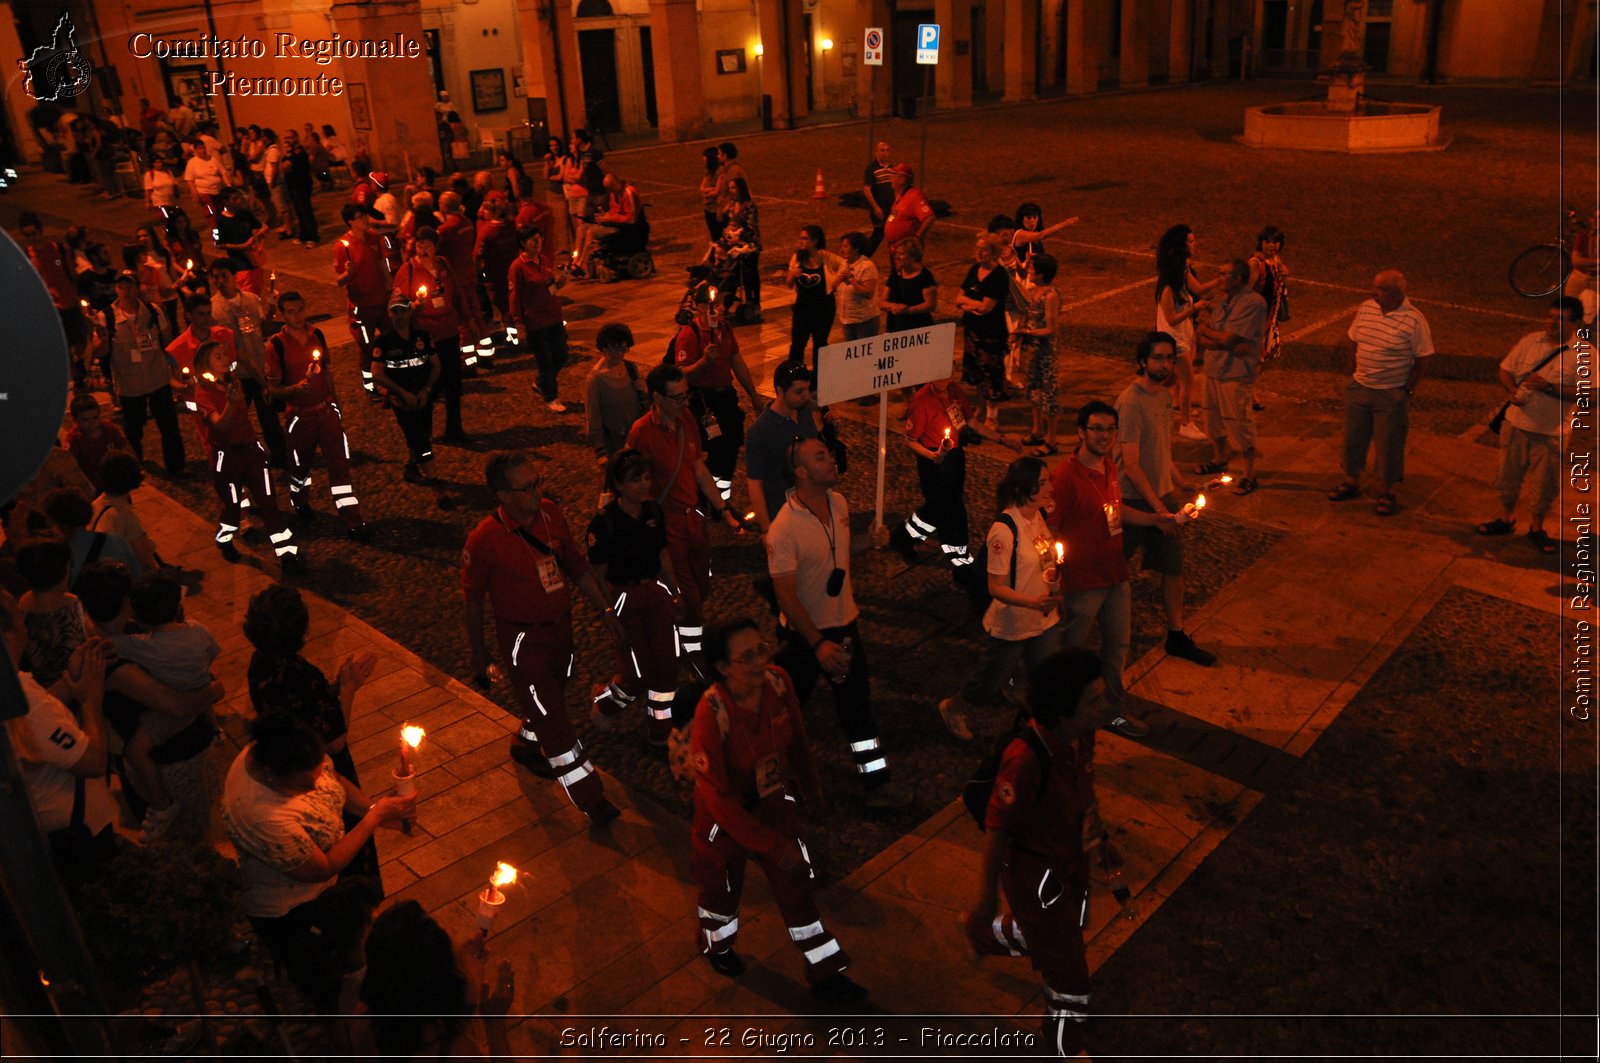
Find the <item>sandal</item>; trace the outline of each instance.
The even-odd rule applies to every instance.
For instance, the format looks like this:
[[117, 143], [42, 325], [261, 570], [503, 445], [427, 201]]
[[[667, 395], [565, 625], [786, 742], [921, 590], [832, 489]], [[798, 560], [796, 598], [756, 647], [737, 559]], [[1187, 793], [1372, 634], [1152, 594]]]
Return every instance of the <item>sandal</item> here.
[[1389, 516], [1394, 514], [1397, 509], [1397, 501], [1394, 495], [1390, 494], [1385, 494], [1378, 496], [1375, 506], [1375, 511], [1378, 516]]
[[1556, 544], [1544, 530], [1539, 529], [1527, 532], [1527, 539], [1543, 554], [1554, 554], [1556, 550]]
[[1242, 496], [1250, 494], [1256, 491], [1259, 486], [1258, 481], [1252, 477], [1244, 477], [1237, 481], [1232, 490], [1233, 494]]
[[1359, 486], [1349, 482], [1345, 482], [1328, 494], [1328, 500], [1332, 502], [1338, 502], [1356, 498], [1362, 494]]
[[1498, 518], [1478, 525], [1476, 529], [1477, 534], [1485, 536], [1501, 536], [1509, 534], [1515, 530], [1515, 526], [1512, 522]]
[[1042, 443], [1032, 448], [1031, 453], [1032, 456], [1043, 458], [1056, 456], [1060, 453], [1058, 445], [1054, 443]]
[[1229, 464], [1225, 461], [1214, 461], [1201, 464], [1195, 467], [1195, 472], [1197, 475], [1208, 476], [1227, 471]]

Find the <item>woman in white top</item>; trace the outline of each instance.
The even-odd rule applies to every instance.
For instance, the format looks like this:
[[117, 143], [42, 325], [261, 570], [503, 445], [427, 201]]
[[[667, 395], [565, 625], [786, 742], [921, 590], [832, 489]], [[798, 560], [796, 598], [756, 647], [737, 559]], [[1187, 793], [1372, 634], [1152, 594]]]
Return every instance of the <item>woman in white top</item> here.
[[1177, 357], [1177, 387], [1176, 404], [1181, 420], [1179, 434], [1190, 440], [1205, 440], [1205, 432], [1194, 423], [1194, 407], [1191, 401], [1195, 350], [1195, 326], [1198, 316], [1207, 304], [1203, 299], [1218, 285], [1216, 281], [1200, 283], [1189, 263], [1195, 247], [1195, 236], [1190, 226], [1179, 224], [1166, 231], [1158, 242], [1155, 329], [1172, 336], [1175, 340]]
[[157, 213], [164, 220], [171, 209], [177, 205], [181, 187], [166, 161], [158, 157], [151, 157], [144, 178], [145, 201], [148, 207]]
[[[395, 827], [415, 812], [415, 798], [392, 796], [371, 802], [356, 786], [333, 771], [318, 736], [303, 723], [282, 712], [259, 717], [251, 727], [252, 743], [240, 753], [227, 774], [221, 808], [227, 831], [238, 852], [245, 883], [242, 905], [258, 936], [319, 1008], [331, 1007], [336, 1001], [319, 992], [327, 966], [336, 960], [319, 949], [320, 900], [380, 826]], [[346, 810], [362, 818], [347, 832], [343, 816]]]
[[1042, 512], [1050, 487], [1049, 471], [1043, 459], [1029, 456], [1012, 461], [996, 490], [997, 517], [986, 536], [986, 573], [991, 600], [982, 622], [987, 636], [982, 658], [958, 694], [939, 702], [939, 711], [948, 729], [957, 739], [970, 740], [969, 714], [974, 707], [994, 703], [1020, 660], [1030, 668], [1061, 649], [1059, 579], [1054, 542]]

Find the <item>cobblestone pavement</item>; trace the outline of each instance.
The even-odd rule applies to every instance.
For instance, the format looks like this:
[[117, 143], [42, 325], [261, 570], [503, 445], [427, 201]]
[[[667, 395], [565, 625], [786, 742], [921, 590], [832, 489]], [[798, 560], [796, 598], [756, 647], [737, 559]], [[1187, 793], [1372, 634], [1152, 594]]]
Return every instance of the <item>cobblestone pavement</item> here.
[[[1149, 320], [1151, 249], [1158, 232], [1180, 219], [1196, 226], [1207, 262], [1249, 252], [1258, 225], [1271, 221], [1289, 231], [1296, 313], [1284, 362], [1264, 378], [1264, 490], [1248, 500], [1223, 499], [1189, 534], [1191, 607], [1225, 664], [1201, 679], [1145, 658], [1135, 670], [1149, 698], [1280, 750], [1292, 766], [1418, 618], [1405, 612], [1451, 580], [1527, 599], [1548, 593], [1548, 563], [1518, 554], [1519, 542], [1475, 542], [1463, 514], [1488, 501], [1493, 452], [1472, 440], [1469, 429], [1493, 403], [1492, 365], [1541, 312], [1506, 287], [1504, 269], [1519, 248], [1547, 236], [1568, 189], [1594, 187], [1593, 159], [1564, 159], [1554, 92], [1384, 87], [1393, 97], [1442, 101], [1454, 144], [1438, 155], [1363, 157], [1253, 153], [1231, 142], [1245, 105], [1307, 95], [1307, 83], [1250, 83], [976, 111], [936, 118], [929, 131], [929, 188], [956, 211], [935, 228], [930, 259], [947, 303], [964, 268], [972, 227], [1025, 198], [1044, 204], [1048, 220], [1078, 213], [1084, 221], [1054, 241], [1067, 311], [1060, 362], [1063, 406], [1116, 394], [1129, 376], [1128, 354]], [[486, 451], [514, 447], [533, 454], [573, 523], [581, 523], [598, 488], [590, 454], [577, 441], [580, 412], [557, 417], [532, 395], [532, 369], [519, 358], [468, 384], [466, 427], [479, 438], [471, 449], [440, 448], [441, 491], [403, 484], [398, 433], [388, 415], [359, 396], [341, 316], [326, 323], [357, 462], [356, 485], [378, 537], [368, 546], [342, 539], [325, 494], [310, 529], [308, 584], [458, 678], [466, 660], [453, 575], [464, 533], [491, 502], [481, 478]], [[930, 557], [910, 571], [890, 553], [863, 556], [857, 578], [890, 760], [918, 799], [913, 809], [884, 819], [861, 815], [824, 693], [809, 713], [835, 807], [817, 834], [823, 871], [846, 888], [876, 890], [906, 851], [934, 854], [883, 889], [906, 919], [906, 952], [947, 946], [926, 927], [946, 924], [971, 874], [975, 843], [929, 813], [946, 807], [977, 751], [945, 737], [932, 704], [955, 685], [977, 642], [962, 600]], [[1334, 477], [1340, 408], [1332, 346], [1379, 265], [1404, 268], [1441, 351], [1412, 418], [1415, 465], [1400, 518], [1329, 512], [1318, 484]], [[697, 149], [675, 145], [616, 154], [616, 167], [639, 180], [654, 211], [658, 276], [643, 283], [575, 285], [566, 292], [577, 357], [561, 379], [564, 397], [580, 393], [585, 346], [602, 320], [622, 319], [634, 326], [641, 366], [653, 363], [666, 343], [684, 264], [698, 255]], [[818, 160], [834, 193], [855, 188], [868, 130], [855, 125], [741, 140], [761, 206], [771, 268], [798, 225], [819, 218], [832, 235], [861, 223], [863, 213], [807, 199]], [[24, 206], [45, 212], [55, 232], [70, 220], [122, 235], [133, 228], [135, 207], [82, 202], [73, 191], [32, 175], [0, 207], [5, 224]], [[595, 740], [596, 760], [624, 782], [682, 810], [663, 766], [645, 750], [639, 720]], [[716, 611], [762, 613], [748, 580], [761, 561], [755, 544], [715, 531]], [[274, 249], [280, 287], [306, 291], [313, 314], [337, 314], [324, 250]], [[971, 977], [894, 996], [891, 1011], [964, 1010], [952, 995], [984, 982], [1036, 1009], [1021, 971]], [[863, 531], [877, 411], [845, 406], [852, 459], [845, 486]], [[1180, 808], [1123, 817], [1130, 836], [1219, 819], [1207, 786], [1181, 782]], [[1116, 739], [1101, 783], [1185, 778], [1183, 765]], [[765, 325], [740, 330], [758, 380], [787, 343], [786, 300], [769, 287]], [[588, 681], [607, 669], [591, 616], [580, 604], [580, 677], [567, 702], [581, 708]], [[969, 507], [981, 520], [1006, 454], [986, 443], [970, 467]], [[894, 443], [892, 415], [885, 512], [901, 516], [912, 503], [907, 452]], [[1134, 662], [1150, 648], [1160, 625], [1154, 584], [1146, 576], [1136, 586]], [[1296, 824], [1287, 824], [1265, 842], [1303, 882], [1308, 865], [1294, 857]], [[916, 165], [918, 126], [894, 121], [876, 130]], [[214, 502], [201, 484], [160, 484], [197, 513], [210, 516]], [[1096, 965], [1133, 932], [1099, 921], [1090, 955]], [[1593, 100], [1567, 96], [1563, 119], [1580, 134], [1592, 135]], [[1329, 960], [1355, 979], [1389, 961], [1358, 949]], [[669, 1013], [694, 1008], [659, 986], [630, 1001]], [[762, 1010], [760, 1000], [722, 996], [701, 1010]], [[1141, 952], [1139, 974], [1195, 961]], [[851, 929], [866, 938], [889, 910], [870, 906]], [[1213, 882], [1194, 903], [1231, 905], [1230, 890]], [[894, 955], [861, 964], [892, 987]], [[1163, 871], [1151, 888], [1158, 901], [1188, 873]], [[422, 880], [433, 910], [460, 894]], [[1164, 922], [1157, 941], [1187, 943], [1187, 926]], [[1310, 891], [1313, 911], [1331, 911], [1326, 880]], [[1223, 832], [1260, 796], [1225, 809]], [[1312, 801], [1296, 814], [1321, 817], [1336, 805]], [[1332, 774], [1322, 784], [1336, 791], [1363, 783]], [[386, 771], [374, 744], [363, 771]], [[1361, 921], [1339, 920], [1341, 933], [1365, 935]], [[998, 733], [1003, 717], [980, 720], [984, 735]], [[1177, 454], [1190, 463], [1200, 450], [1183, 442]], [[1299, 996], [1299, 1011], [1326, 1006]], [[684, 951], [675, 937], [661, 954]]]

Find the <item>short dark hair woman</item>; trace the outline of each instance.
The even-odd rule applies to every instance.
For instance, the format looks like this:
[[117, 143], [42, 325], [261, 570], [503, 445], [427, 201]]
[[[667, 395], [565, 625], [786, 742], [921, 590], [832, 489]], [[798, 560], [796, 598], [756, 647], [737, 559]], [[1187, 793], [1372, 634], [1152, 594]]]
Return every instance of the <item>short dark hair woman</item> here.
[[[251, 726], [252, 742], [237, 756], [227, 775], [222, 802], [223, 821], [238, 853], [245, 882], [242, 905], [257, 934], [320, 1011], [331, 1011], [337, 1003], [339, 977], [329, 977], [335, 960], [319, 941], [328, 901], [323, 899], [380, 826], [395, 827], [415, 811], [415, 798], [390, 796], [371, 801], [354, 784], [331, 772], [321, 738], [306, 725], [283, 711], [259, 717]], [[353, 828], [345, 829], [345, 813], [357, 817]]]
[[652, 744], [665, 746], [672, 727], [672, 710], [677, 684], [677, 664], [674, 637], [675, 612], [681, 600], [667, 547], [666, 516], [652, 489], [650, 460], [638, 450], [625, 447], [612, 456], [607, 466], [607, 489], [613, 497], [588, 524], [588, 559], [627, 635], [627, 642], [616, 647], [616, 670], [608, 683], [596, 683], [593, 690], [597, 726], [609, 730], [613, 718], [642, 699], [648, 715], [648, 737]]
[[804, 956], [806, 976], [816, 996], [858, 1002], [866, 992], [843, 973], [850, 961], [837, 940], [823, 926], [811, 895], [812, 872], [806, 845], [799, 836], [795, 800], [786, 792], [797, 780], [801, 794], [814, 803], [822, 800], [820, 782], [791, 682], [783, 670], [769, 663], [772, 649], [753, 619], [742, 617], [711, 626], [705, 639], [705, 657], [716, 678], [698, 704], [691, 730], [691, 760], [696, 773], [690, 871], [699, 888], [699, 947], [717, 973], [738, 978], [745, 964], [734, 951], [745, 865], [752, 856], [767, 876], [792, 941]]

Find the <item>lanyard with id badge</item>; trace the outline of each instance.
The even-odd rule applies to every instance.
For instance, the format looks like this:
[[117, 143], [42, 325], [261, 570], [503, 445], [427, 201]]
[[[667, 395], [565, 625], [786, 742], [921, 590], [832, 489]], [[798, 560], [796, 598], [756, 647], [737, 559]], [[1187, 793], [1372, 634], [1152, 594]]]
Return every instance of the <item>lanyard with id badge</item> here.
[[[521, 526], [507, 526], [510, 530], [531, 547], [535, 557], [536, 571], [543, 589], [547, 593], [556, 593], [566, 588], [566, 583], [559, 559], [552, 546], [548, 545]], [[546, 519], [546, 530], [548, 535], [548, 523]]]

